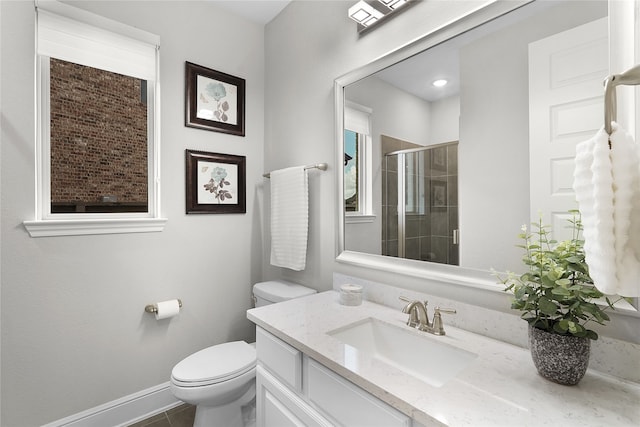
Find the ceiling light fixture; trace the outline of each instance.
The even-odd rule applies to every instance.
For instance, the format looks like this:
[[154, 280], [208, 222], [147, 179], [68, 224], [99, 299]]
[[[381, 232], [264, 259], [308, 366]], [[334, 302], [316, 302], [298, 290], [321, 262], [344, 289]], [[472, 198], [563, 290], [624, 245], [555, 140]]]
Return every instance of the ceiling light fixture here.
[[408, 9], [410, 5], [418, 4], [418, 0], [361, 0], [348, 9], [348, 16], [358, 23], [358, 32], [363, 33], [374, 25], [391, 18], [401, 11]]
[[432, 84], [435, 87], [442, 87], [444, 86], [449, 82], [445, 79], [440, 79], [433, 81]]
[[375, 9], [369, 4], [362, 0], [361, 0], [349, 9], [348, 12], [349, 17], [360, 24], [366, 27], [372, 24], [384, 16], [381, 12]]
[[396, 9], [402, 6], [407, 3], [406, 0], [378, 0], [383, 4], [391, 9]]

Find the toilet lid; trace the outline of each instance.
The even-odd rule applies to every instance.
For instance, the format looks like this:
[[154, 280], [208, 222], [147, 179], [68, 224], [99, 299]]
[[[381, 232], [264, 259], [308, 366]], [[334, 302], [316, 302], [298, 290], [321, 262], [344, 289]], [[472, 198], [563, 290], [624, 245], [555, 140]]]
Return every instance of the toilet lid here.
[[189, 356], [177, 364], [172, 371], [172, 378], [182, 383], [214, 383], [238, 376], [254, 367], [256, 363], [256, 352], [254, 347], [243, 341], [236, 341], [221, 344], [206, 348]]
[[256, 283], [253, 287], [253, 292], [256, 297], [259, 297], [274, 303], [297, 298], [313, 294], [317, 292], [316, 290], [297, 284], [281, 280], [276, 280], [272, 281], [262, 282]]

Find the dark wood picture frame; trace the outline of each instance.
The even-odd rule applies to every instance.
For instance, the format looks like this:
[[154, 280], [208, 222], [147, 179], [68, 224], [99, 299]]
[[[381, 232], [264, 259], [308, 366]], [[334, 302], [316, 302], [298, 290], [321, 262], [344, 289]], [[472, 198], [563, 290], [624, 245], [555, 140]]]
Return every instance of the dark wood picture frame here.
[[241, 136], [245, 136], [245, 80], [241, 78], [185, 61], [185, 126]]
[[221, 214], [228, 213], [246, 213], [246, 156], [240, 156], [191, 150], [185, 150], [186, 165], [186, 214], [201, 213]]

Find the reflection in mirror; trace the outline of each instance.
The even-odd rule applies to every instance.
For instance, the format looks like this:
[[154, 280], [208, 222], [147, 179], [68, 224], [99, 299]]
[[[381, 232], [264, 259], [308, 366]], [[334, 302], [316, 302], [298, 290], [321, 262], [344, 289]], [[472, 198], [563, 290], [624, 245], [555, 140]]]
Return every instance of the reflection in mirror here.
[[148, 212], [147, 81], [50, 57], [50, 96], [51, 214], [78, 213]]
[[[515, 246], [522, 225], [536, 219], [540, 210], [555, 230], [561, 230], [565, 222], [564, 213], [576, 207], [572, 191], [572, 158], [575, 145], [591, 136], [602, 124], [602, 82], [608, 71], [607, 1], [545, 1], [534, 2], [395, 64], [344, 86], [344, 100], [369, 110], [372, 168], [370, 176], [372, 211], [369, 221], [353, 221], [353, 212], [345, 212], [344, 249], [350, 251], [450, 264], [477, 270], [521, 271], [521, 251]], [[435, 80], [447, 80], [447, 85], [433, 86]], [[345, 110], [345, 129], [350, 129]]]
[[372, 162], [371, 109], [354, 103], [346, 103], [344, 111], [345, 122], [344, 137], [344, 204], [346, 217], [352, 220], [367, 221], [372, 218], [372, 184], [373, 178], [371, 174]]
[[[381, 135], [382, 156], [382, 255], [457, 265], [459, 261], [458, 245], [457, 174], [457, 142], [423, 146], [401, 141]], [[416, 148], [395, 150], [398, 145], [403, 146], [412, 145]]]
[[345, 185], [345, 212], [359, 212], [361, 205], [359, 202], [359, 197], [361, 193], [358, 189], [360, 181], [358, 177], [359, 164], [358, 157], [361, 150], [357, 149], [362, 142], [362, 135], [352, 130], [345, 129], [344, 138], [344, 146], [345, 158], [344, 163]]

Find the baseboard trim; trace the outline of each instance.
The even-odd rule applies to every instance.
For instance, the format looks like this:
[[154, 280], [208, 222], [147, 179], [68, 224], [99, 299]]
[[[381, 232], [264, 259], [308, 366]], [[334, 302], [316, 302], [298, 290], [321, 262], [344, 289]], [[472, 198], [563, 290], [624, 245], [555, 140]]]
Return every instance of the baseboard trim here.
[[42, 427], [77, 427], [110, 426], [123, 427], [145, 419], [182, 404], [183, 403], [174, 397], [169, 388], [169, 382], [161, 384], [124, 397], [90, 409], [53, 422]]

